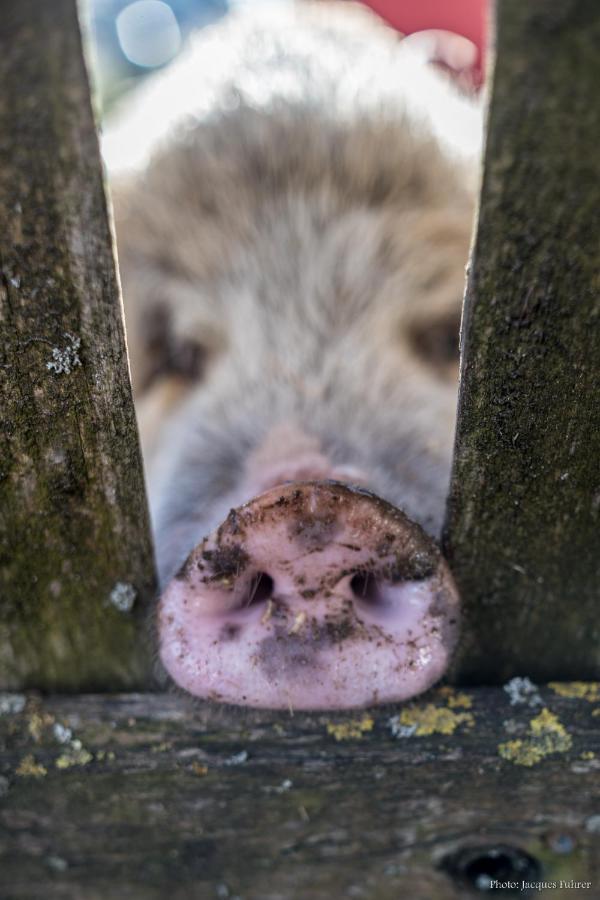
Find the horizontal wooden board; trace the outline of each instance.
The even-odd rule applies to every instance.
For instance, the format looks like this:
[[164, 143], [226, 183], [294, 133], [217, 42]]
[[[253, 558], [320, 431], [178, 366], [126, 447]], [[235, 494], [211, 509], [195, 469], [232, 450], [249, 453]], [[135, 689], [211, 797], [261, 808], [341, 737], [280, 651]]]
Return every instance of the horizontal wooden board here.
[[551, 686], [529, 693], [514, 689], [435, 690], [412, 704], [353, 714], [286, 714], [194, 705], [188, 698], [162, 694], [70, 697], [0, 696], [0, 739], [0, 896], [6, 900], [66, 900], [232, 898], [247, 900], [327, 900], [338, 897], [429, 900], [452, 900], [477, 894], [472, 885], [486, 883], [486, 874], [553, 882], [592, 882], [593, 888], [547, 889], [544, 898], [600, 896], [600, 797], [593, 792], [600, 780], [600, 688], [599, 684]]

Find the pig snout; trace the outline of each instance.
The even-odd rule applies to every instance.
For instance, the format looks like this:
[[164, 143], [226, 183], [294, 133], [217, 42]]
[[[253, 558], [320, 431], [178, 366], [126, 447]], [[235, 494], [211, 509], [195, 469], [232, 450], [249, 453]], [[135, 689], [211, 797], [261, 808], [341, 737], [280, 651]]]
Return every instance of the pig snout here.
[[405, 699], [430, 687], [444, 672], [458, 635], [458, 596], [451, 575], [438, 549], [419, 527], [397, 509], [366, 490], [334, 481], [305, 481], [272, 488], [230, 513], [222, 525], [193, 550], [182, 568], [166, 587], [159, 606], [160, 659], [175, 682], [195, 696], [258, 707], [306, 709], [352, 708]]

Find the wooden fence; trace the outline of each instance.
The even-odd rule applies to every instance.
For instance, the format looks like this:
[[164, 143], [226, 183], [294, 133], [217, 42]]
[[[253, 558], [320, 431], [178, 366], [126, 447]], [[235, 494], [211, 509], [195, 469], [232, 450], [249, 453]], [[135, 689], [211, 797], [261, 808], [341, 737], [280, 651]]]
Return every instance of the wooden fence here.
[[129, 379], [120, 296], [97, 141], [74, 0], [2, 2], [0, 6], [0, 304], [0, 418], [0, 685], [65, 690], [140, 688], [148, 674], [138, 628], [155, 583], [142, 471]]

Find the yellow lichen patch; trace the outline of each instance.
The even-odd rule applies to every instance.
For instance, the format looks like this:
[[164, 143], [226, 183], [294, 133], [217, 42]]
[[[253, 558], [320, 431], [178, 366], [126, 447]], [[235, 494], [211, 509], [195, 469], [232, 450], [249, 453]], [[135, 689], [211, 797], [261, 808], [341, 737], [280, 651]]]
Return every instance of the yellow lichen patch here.
[[99, 762], [110, 761], [114, 761], [116, 757], [114, 751], [100, 750], [96, 752], [96, 760]]
[[33, 712], [28, 719], [28, 731], [30, 735], [35, 742], [39, 742], [44, 728], [51, 726], [55, 722], [54, 717], [46, 713]]
[[580, 758], [584, 760], [591, 760], [595, 758], [595, 753], [591, 751], [585, 751], [580, 754]]
[[342, 723], [327, 723], [327, 733], [331, 735], [338, 741], [361, 738], [363, 734], [372, 730], [374, 726], [374, 720], [369, 716], [365, 716], [361, 719], [352, 720]]
[[71, 750], [71, 751], [60, 756], [55, 760], [55, 766], [59, 769], [66, 769], [75, 766], [80, 766], [85, 765], [92, 761], [93, 755], [83, 747], [80, 748]]
[[551, 682], [548, 686], [556, 693], [562, 697], [574, 699], [582, 699], [591, 702], [597, 702], [600, 698], [600, 682]]
[[592, 715], [593, 717], [597, 717], [600, 716], [600, 707], [596, 708], [592, 711]]
[[503, 758], [517, 765], [521, 765], [530, 767], [539, 762], [545, 754], [532, 742], [518, 739], [500, 744], [498, 748], [499, 755]]
[[537, 716], [530, 721], [530, 730], [532, 734], [538, 736], [545, 733], [556, 733], [562, 736], [568, 736], [566, 730], [556, 715], [545, 707]]
[[447, 704], [449, 708], [464, 708], [468, 709], [472, 707], [472, 698], [465, 693], [461, 692], [452, 697], [448, 698]]
[[498, 746], [499, 755], [503, 758], [516, 764], [530, 767], [536, 764], [549, 754], [569, 751], [573, 740], [555, 714], [544, 708], [539, 715], [530, 720], [528, 737], [503, 743]]
[[463, 692], [458, 692], [453, 688], [449, 686], [445, 686], [438, 689], [437, 694], [441, 699], [446, 701], [447, 706], [451, 709], [456, 708], [461, 708], [470, 709], [472, 706], [472, 698], [467, 694]]
[[453, 734], [457, 727], [461, 725], [472, 727], [475, 721], [472, 714], [464, 712], [457, 713], [448, 708], [438, 707], [432, 704], [428, 704], [423, 707], [414, 706], [403, 709], [397, 718], [399, 726], [412, 730], [412, 734], [416, 736], [427, 736], [436, 733], [448, 735]]
[[47, 775], [47, 770], [43, 765], [36, 763], [32, 754], [27, 754], [21, 761], [16, 770], [16, 775], [23, 777], [34, 777], [38, 778]]

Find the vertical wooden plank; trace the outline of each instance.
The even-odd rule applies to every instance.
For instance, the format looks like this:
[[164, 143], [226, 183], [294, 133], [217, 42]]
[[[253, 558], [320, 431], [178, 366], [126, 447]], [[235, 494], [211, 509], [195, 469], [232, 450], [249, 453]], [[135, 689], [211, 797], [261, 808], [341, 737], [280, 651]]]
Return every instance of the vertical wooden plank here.
[[154, 590], [154, 569], [137, 433], [130, 388], [120, 297], [96, 136], [82, 51], [75, 0], [23, 0], [6, 2], [0, 3], [0, 538], [0, 686], [54, 689], [102, 689], [141, 686], [147, 673], [147, 655], [138, 622]]
[[540, 679], [600, 677], [600, 269], [600, 106], [597, 99], [600, 80], [600, 8], [595, 0], [542, 1], [500, 0], [497, 8], [496, 61], [490, 107], [480, 209], [463, 316], [461, 382], [454, 467], [445, 534], [445, 548], [463, 594], [466, 614], [464, 640], [455, 675], [469, 682], [496, 682], [521, 673]]

